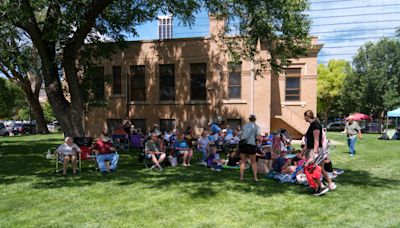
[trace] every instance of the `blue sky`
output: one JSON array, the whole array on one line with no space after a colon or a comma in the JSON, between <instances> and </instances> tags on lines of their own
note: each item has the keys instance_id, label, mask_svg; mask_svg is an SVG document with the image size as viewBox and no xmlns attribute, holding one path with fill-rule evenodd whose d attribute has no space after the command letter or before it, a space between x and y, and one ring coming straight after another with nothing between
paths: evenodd
<instances>
[{"instance_id":1,"label":"blue sky","mask_svg":"<svg viewBox=\"0 0 400 228\"><path fill-rule=\"evenodd\" d=\"M310 11L307 12L310 16L313 22L311 32L312 35L318 36L320 43L324 43L324 47L321 51L318 59L319 63L326 63L331 59L342 59L351 60L353 56L361 45L368 41L376 42L382 37L393 37L395 34L396 27L400 26L400 0L333 0L310 0ZM173 38L207 36L209 23L208 20L207 12L203 11L196 15L196 22L191 28L183 26L176 18L173 23ZM142 26L138 27L139 37L129 37L130 40L158 39L157 26L157 20Z\"/></svg>"}]
</instances>

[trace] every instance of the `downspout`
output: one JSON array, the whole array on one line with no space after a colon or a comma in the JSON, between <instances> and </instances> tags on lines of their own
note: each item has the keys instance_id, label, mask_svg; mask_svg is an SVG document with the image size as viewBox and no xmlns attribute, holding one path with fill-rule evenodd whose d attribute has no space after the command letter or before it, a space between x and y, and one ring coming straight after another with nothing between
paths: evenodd
<instances>
[{"instance_id":1,"label":"downspout","mask_svg":"<svg viewBox=\"0 0 400 228\"><path fill-rule=\"evenodd\" d=\"M254 114L254 63L255 62L251 61L251 70L250 81L251 79L250 86L251 86L250 89L251 90L250 93L250 114Z\"/></svg>"},{"instance_id":2,"label":"downspout","mask_svg":"<svg viewBox=\"0 0 400 228\"><path fill-rule=\"evenodd\" d=\"M128 77L128 73L126 73L126 94L125 92L126 96L126 115L129 119L130 118L129 103L129 86Z\"/></svg>"}]
</instances>

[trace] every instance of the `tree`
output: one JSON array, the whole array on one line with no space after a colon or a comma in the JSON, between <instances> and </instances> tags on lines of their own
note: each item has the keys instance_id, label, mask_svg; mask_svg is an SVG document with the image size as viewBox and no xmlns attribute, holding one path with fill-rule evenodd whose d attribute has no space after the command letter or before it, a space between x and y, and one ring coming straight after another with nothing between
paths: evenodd
<instances>
[{"instance_id":1,"label":"tree","mask_svg":"<svg viewBox=\"0 0 400 228\"><path fill-rule=\"evenodd\" d=\"M0 119L12 119L13 115L17 113L19 109L25 106L26 106L25 97L21 94L23 93L21 89L5 79L1 77L0 78Z\"/></svg>"},{"instance_id":2,"label":"tree","mask_svg":"<svg viewBox=\"0 0 400 228\"><path fill-rule=\"evenodd\" d=\"M342 115L342 107L340 101L343 84L347 76L351 74L351 67L350 63L345 60L330 60L327 65L319 64L318 69L318 80L317 85L318 89L317 102L317 107L318 111L324 119L325 125L328 121L328 117L332 115L336 117Z\"/></svg>"},{"instance_id":3,"label":"tree","mask_svg":"<svg viewBox=\"0 0 400 228\"><path fill-rule=\"evenodd\" d=\"M226 39L225 43L230 47L236 47L235 43L243 44L239 55L252 59L256 56L259 40L264 41L271 57L267 60L272 69L277 70L290 63L290 59L305 54L309 43L309 37L310 21L307 15L302 12L308 8L307 0L285 0L271 1L267 0L249 1L214 0L178 0L174 1L158 0L78 0L74 1L64 0L18 0L14 1L4 0L0 4L0 17L2 22L0 30L5 28L20 29L36 48L40 57L42 73L48 98L55 115L66 135L75 136L84 136L84 131L83 127L85 102L84 92L82 88L83 77L78 73L90 68L91 64L95 64L97 59L109 55L113 46L121 44L126 33L137 35L135 27L148 21L155 20L159 12L170 13L179 18L185 24L193 25L195 13L202 9L208 9L211 14L226 18L228 29L234 21L239 21L240 40ZM60 79L65 79L69 91L64 92ZM232 57L238 56L236 48L229 48ZM115 42L103 43L104 37ZM226 29L225 33L230 31Z\"/></svg>"},{"instance_id":4,"label":"tree","mask_svg":"<svg viewBox=\"0 0 400 228\"><path fill-rule=\"evenodd\" d=\"M43 133L48 133L48 131L42 108L39 101L39 93L43 82L40 70L40 60L34 47L30 45L23 33L16 28L6 27L0 27L0 71L11 81L20 87L25 94L26 98L29 103L36 121L38 132Z\"/></svg>"},{"instance_id":5,"label":"tree","mask_svg":"<svg viewBox=\"0 0 400 228\"><path fill-rule=\"evenodd\" d=\"M45 118L47 122L51 122L56 120L56 119L49 103L48 102L44 102L42 105L42 106L44 113Z\"/></svg>"},{"instance_id":6,"label":"tree","mask_svg":"<svg viewBox=\"0 0 400 228\"><path fill-rule=\"evenodd\" d=\"M347 79L343 87L343 100L344 106L352 108L348 111L358 111L373 115L381 120L385 112L400 105L400 41L396 39L383 38L379 42L375 43L369 42L359 49L353 60L353 73Z\"/></svg>"}]
</instances>

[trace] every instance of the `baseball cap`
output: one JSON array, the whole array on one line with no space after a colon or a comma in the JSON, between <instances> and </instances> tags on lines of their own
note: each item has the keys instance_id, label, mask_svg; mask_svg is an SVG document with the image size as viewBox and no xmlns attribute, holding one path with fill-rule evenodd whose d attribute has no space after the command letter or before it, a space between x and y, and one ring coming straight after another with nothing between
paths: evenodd
<instances>
[{"instance_id":1,"label":"baseball cap","mask_svg":"<svg viewBox=\"0 0 400 228\"><path fill-rule=\"evenodd\" d=\"M249 117L249 119L256 119L256 115L255 114L251 114Z\"/></svg>"}]
</instances>

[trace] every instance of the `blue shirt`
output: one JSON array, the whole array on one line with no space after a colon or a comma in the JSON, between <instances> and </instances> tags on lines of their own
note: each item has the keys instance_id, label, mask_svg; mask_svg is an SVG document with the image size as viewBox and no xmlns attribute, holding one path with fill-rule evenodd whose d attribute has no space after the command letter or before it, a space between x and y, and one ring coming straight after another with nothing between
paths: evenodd
<instances>
[{"instance_id":1,"label":"blue shirt","mask_svg":"<svg viewBox=\"0 0 400 228\"><path fill-rule=\"evenodd\" d=\"M174 147L177 148L188 148L188 144L187 144L186 140L181 140L183 141L176 140L174 144Z\"/></svg>"}]
</instances>

